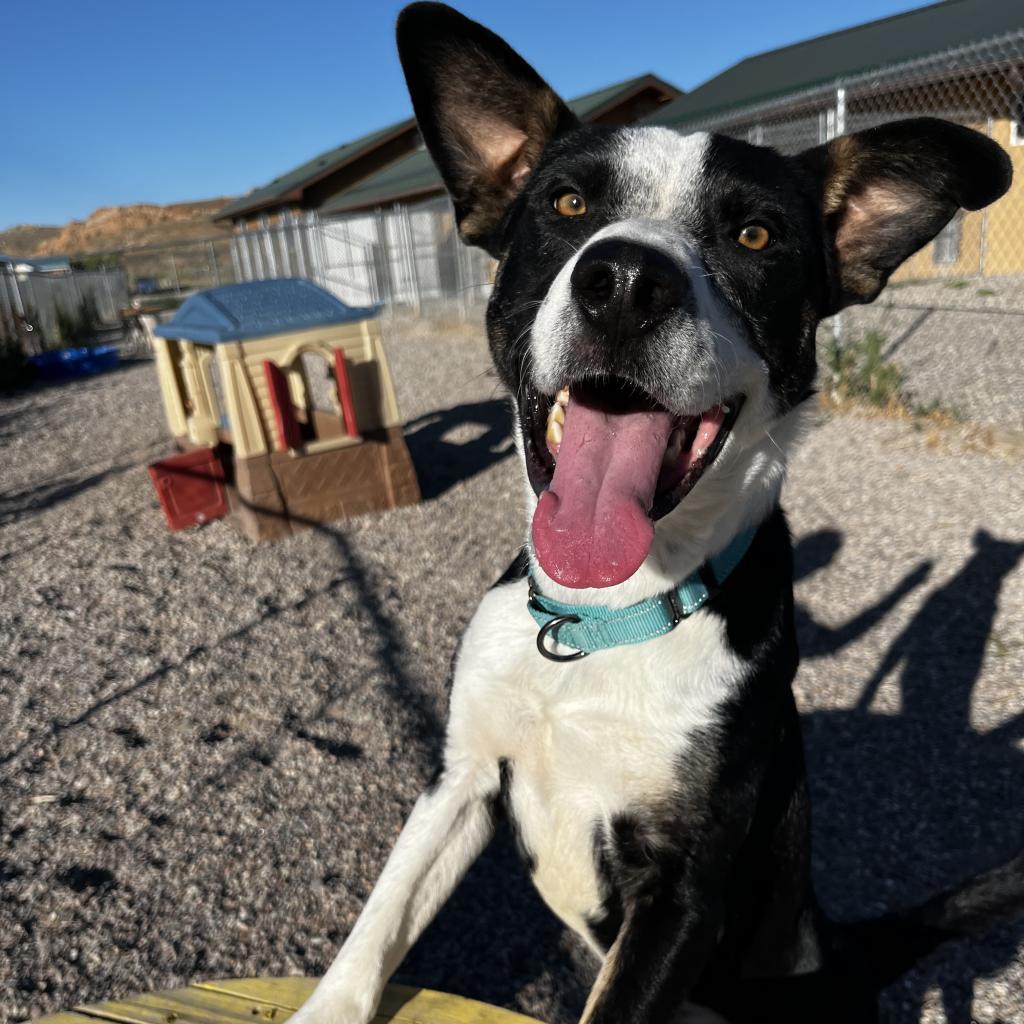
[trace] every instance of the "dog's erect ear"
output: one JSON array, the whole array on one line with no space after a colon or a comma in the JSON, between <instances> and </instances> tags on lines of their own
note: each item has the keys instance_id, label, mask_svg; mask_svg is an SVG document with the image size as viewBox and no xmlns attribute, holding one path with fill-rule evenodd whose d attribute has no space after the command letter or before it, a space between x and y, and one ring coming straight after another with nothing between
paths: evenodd
<instances>
[{"instance_id":1,"label":"dog's erect ear","mask_svg":"<svg viewBox=\"0 0 1024 1024\"><path fill-rule=\"evenodd\" d=\"M453 198L460 234L466 243L478 245L497 255L500 242L498 232L511 201L524 185L548 140L578 123L572 113L536 72L498 36L441 3L415 3L402 10L397 23L398 50L417 119L425 142Z\"/></svg>"},{"instance_id":2,"label":"dog's erect ear","mask_svg":"<svg viewBox=\"0 0 1024 1024\"><path fill-rule=\"evenodd\" d=\"M994 141L976 131L932 117L894 122L846 136L802 153L797 160L811 171L815 181L828 236L834 246L837 278L832 312L850 304L873 301L897 266L937 235L959 209L978 210L999 198L1008 190L1013 173L1009 157Z\"/></svg>"}]
</instances>

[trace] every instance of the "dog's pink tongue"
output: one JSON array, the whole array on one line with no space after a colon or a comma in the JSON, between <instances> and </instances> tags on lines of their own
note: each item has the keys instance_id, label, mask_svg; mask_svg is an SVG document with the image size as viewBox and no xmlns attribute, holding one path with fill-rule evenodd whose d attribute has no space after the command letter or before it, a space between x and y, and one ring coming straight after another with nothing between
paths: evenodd
<instances>
[{"instance_id":1,"label":"dog's pink tongue","mask_svg":"<svg viewBox=\"0 0 1024 1024\"><path fill-rule=\"evenodd\" d=\"M654 527L648 515L674 419L670 413L661 411L603 412L574 397L568 404L562 439L550 488L542 493L532 523L533 544L539 563L549 577L564 586L575 588L605 587L619 584L633 575L645 559L653 541Z\"/></svg>"}]
</instances>

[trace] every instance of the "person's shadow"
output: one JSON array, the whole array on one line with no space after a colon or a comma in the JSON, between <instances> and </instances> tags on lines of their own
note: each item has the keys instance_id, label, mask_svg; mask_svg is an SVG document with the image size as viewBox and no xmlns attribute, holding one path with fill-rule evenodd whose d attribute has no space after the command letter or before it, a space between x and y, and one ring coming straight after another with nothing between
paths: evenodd
<instances>
[{"instance_id":1,"label":"person's shadow","mask_svg":"<svg viewBox=\"0 0 1024 1024\"><path fill-rule=\"evenodd\" d=\"M840 627L829 627L815 620L809 610L798 604L794 607L801 660L833 655L871 630L905 597L924 582L930 574L932 565L926 560L904 576L892 591L873 605L860 611ZM794 581L799 582L826 567L842 547L842 536L834 530L823 530L803 537L794 547Z\"/></svg>"},{"instance_id":2,"label":"person's shadow","mask_svg":"<svg viewBox=\"0 0 1024 1024\"><path fill-rule=\"evenodd\" d=\"M841 918L860 918L915 901L1016 855L1024 846L1024 822L1020 814L1020 795L1024 790L1024 757L1014 743L1024 736L1024 712L985 734L971 727L971 698L988 649L997 657L1007 644L991 632L1001 585L1024 555L1024 542L999 540L980 529L974 536L974 551L957 574L927 597L871 673L850 710L812 712L803 717L815 818L815 876L824 904ZM955 954L956 967L941 978L925 963L886 996L890 1024L918 1024L926 990L938 984L948 1024L970 1024L973 979L1002 969L1014 960L1024 929L1019 923L975 941ZM802 615L802 639L811 657L834 651L852 638L849 627L826 632ZM887 714L869 710L884 680L899 669L900 712ZM882 604L893 605L892 598L923 580L923 565L906 577ZM854 624L877 618L878 606L851 619Z\"/></svg>"}]
</instances>

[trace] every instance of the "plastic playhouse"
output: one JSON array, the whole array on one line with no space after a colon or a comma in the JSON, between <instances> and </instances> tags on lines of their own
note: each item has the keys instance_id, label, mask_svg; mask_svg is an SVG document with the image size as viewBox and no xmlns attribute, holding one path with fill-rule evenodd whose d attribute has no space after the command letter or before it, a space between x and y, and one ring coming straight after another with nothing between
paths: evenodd
<instances>
[{"instance_id":1,"label":"plastic playhouse","mask_svg":"<svg viewBox=\"0 0 1024 1024\"><path fill-rule=\"evenodd\" d=\"M150 473L172 529L190 526L232 511L244 533L256 540L274 538L302 528L358 514L416 503L421 495L401 429L401 420L379 329L378 308L351 308L306 279L276 279L220 287L192 295L179 309L173 319L153 331L156 363L168 427L182 453L150 466Z\"/></svg>"}]
</instances>

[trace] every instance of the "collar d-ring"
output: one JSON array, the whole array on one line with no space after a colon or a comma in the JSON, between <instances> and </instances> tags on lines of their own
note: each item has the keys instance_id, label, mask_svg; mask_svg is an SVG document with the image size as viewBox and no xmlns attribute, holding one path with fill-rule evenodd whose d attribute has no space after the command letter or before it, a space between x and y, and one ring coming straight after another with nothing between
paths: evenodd
<instances>
[{"instance_id":1,"label":"collar d-ring","mask_svg":"<svg viewBox=\"0 0 1024 1024\"><path fill-rule=\"evenodd\" d=\"M579 623L581 618L571 613L554 617L542 626L538 632L536 642L539 653L549 660L556 662L568 662L577 660L586 656L588 652L579 650L571 654L556 654L546 646L545 639L552 630L564 623Z\"/></svg>"}]
</instances>

